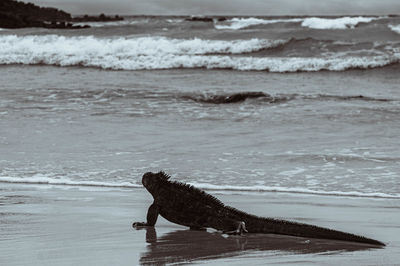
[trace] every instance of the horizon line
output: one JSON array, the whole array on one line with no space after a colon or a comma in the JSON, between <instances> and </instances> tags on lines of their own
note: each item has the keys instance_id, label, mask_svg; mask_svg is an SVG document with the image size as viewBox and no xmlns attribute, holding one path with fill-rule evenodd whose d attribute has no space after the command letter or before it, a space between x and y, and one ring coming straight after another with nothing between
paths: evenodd
<instances>
[{"instance_id":1,"label":"horizon line","mask_svg":"<svg viewBox=\"0 0 400 266\"><path fill-rule=\"evenodd\" d=\"M69 13L73 16L80 16L87 15L94 16L102 14L109 16L116 16L114 15L123 16L139 16L162 17L238 17L236 16L243 17L346 17L344 16L355 17L359 16L366 17L366 16L373 17L380 17L384 16L391 17L400 17L400 13L396 14L339 14L331 15L315 14L287 15L289 14L283 15L266 15L246 14L240 15L242 14L171 14L167 15L163 14L129 14L107 13L102 12L98 13L87 13L77 14Z\"/></svg>"}]
</instances>

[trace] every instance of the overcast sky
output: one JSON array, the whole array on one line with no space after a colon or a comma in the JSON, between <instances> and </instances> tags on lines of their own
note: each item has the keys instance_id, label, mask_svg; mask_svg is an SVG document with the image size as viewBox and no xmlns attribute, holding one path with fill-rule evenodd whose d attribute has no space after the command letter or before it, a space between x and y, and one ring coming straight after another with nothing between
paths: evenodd
<instances>
[{"instance_id":1,"label":"overcast sky","mask_svg":"<svg viewBox=\"0 0 400 266\"><path fill-rule=\"evenodd\" d=\"M370 14L382 15L383 14L400 14L400 0L22 0L25 2L31 2L43 6L57 7L73 14L100 14L98 13L129 15L143 14L154 15L208 15L212 14L231 15L319 15Z\"/></svg>"}]
</instances>

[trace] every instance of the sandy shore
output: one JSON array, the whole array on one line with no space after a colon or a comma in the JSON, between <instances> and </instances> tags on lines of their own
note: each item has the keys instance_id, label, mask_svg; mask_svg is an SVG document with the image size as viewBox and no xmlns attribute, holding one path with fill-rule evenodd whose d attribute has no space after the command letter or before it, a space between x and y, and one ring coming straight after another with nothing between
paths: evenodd
<instances>
[{"instance_id":1,"label":"sandy shore","mask_svg":"<svg viewBox=\"0 0 400 266\"><path fill-rule=\"evenodd\" d=\"M388 245L384 248L373 248L365 245L335 241L267 235L226 236L212 230L204 231L191 231L160 218L155 229L133 230L130 225L134 221L143 221L153 198L143 189L130 189L121 190L102 188L55 186L41 185L19 185L2 183L0 187L0 265L136 265L140 264L157 265L189 263L219 265L241 265L245 263L249 265L283 264L308 265L397 265L400 260L400 201L387 199L326 197L299 194L269 193L240 195L214 194L225 203L254 214L287 219L319 225L362 235L382 241Z\"/></svg>"}]
</instances>

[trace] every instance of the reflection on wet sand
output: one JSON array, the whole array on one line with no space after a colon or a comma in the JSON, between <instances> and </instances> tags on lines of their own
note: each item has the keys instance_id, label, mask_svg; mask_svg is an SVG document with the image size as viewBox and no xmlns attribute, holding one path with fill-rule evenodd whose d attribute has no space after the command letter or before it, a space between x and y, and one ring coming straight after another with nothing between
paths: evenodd
<instances>
[{"instance_id":1,"label":"reflection on wet sand","mask_svg":"<svg viewBox=\"0 0 400 266\"><path fill-rule=\"evenodd\" d=\"M174 263L191 262L197 260L214 259L219 258L230 257L242 254L246 251L268 251L272 254L276 254L276 252L288 252L300 254L323 253L330 252L328 254L355 251L364 250L377 247L357 243L318 239L309 239L303 238L269 234L249 234L241 236L229 236L214 232L185 230L181 230L170 232L158 238L154 227L145 228L146 232L147 251L141 255L140 263L143 265L162 265L168 263Z\"/></svg>"}]
</instances>

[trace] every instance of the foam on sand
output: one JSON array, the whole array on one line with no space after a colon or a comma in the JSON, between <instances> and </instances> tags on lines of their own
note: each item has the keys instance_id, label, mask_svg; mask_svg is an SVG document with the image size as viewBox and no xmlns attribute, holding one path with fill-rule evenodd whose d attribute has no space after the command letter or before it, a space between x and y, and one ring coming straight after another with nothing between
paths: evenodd
<instances>
[{"instance_id":1,"label":"foam on sand","mask_svg":"<svg viewBox=\"0 0 400 266\"><path fill-rule=\"evenodd\" d=\"M291 188L276 186L265 186L261 185L251 186L217 185L204 183L187 183L201 189L219 191L224 192L229 194L233 192L235 193L240 192L270 192L293 193L323 195L345 197L357 197L380 198L400 199L400 194L374 193L370 193L354 191L344 192L346 191L325 191L313 190L305 188ZM54 178L43 175L37 175L30 177L16 177L0 176L0 183L23 184L51 185L64 186L91 187L120 188L141 188L143 185L127 182L109 182L86 180L74 180L64 177Z\"/></svg>"},{"instance_id":2,"label":"foam on sand","mask_svg":"<svg viewBox=\"0 0 400 266\"><path fill-rule=\"evenodd\" d=\"M270 192L293 193L307 194L322 195L330 196L353 197L357 197L380 198L385 198L400 199L400 194L389 194L385 193L373 192L369 193L354 191L327 191L313 190L305 188L292 188L276 186L264 186L260 185L252 186L243 186L221 185L217 185L202 183L189 183L198 188L206 190L224 191L239 192L241 191L246 192Z\"/></svg>"}]
</instances>

